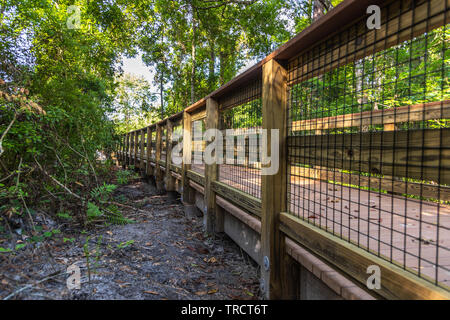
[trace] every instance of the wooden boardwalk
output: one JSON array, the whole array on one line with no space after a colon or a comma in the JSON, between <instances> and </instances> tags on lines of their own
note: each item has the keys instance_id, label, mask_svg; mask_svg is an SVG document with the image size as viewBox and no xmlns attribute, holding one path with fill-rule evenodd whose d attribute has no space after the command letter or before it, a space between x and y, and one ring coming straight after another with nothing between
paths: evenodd
<instances>
[{"instance_id":1,"label":"wooden boardwalk","mask_svg":"<svg viewBox=\"0 0 450 320\"><path fill-rule=\"evenodd\" d=\"M290 213L308 221L312 224L327 230L339 237L348 240L362 248L370 251L380 257L428 278L432 281L436 279L442 284L450 287L450 206L427 201L420 201L410 198L337 185L312 179L307 179L301 182L293 176L288 190ZM257 198L262 197L260 188L261 178L259 170L229 165L219 165L219 181L249 194ZM192 170L204 175L204 165L192 165Z\"/></svg>"},{"instance_id":2,"label":"wooden boardwalk","mask_svg":"<svg viewBox=\"0 0 450 320\"><path fill-rule=\"evenodd\" d=\"M291 177L291 182L288 188L289 203L290 213L326 230L338 237L348 240L362 248L370 251L376 255L401 267L417 273L433 282L437 279L440 284L450 287L450 206L427 201L420 201L410 198L359 189L311 179L300 180L296 177ZM219 165L219 181L260 199L261 195L261 179L260 170L230 165ZM190 169L204 176L204 164L192 164Z\"/></svg>"}]
</instances>

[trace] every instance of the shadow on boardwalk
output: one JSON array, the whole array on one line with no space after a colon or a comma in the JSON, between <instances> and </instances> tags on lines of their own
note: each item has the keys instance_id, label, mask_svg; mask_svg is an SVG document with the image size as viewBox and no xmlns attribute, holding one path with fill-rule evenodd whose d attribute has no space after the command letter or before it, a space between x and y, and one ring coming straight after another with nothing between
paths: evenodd
<instances>
[{"instance_id":1,"label":"shadow on boardwalk","mask_svg":"<svg viewBox=\"0 0 450 320\"><path fill-rule=\"evenodd\" d=\"M256 264L252 261L226 236L212 238L203 234L201 218L186 219L180 200L170 195L159 195L151 184L140 181L116 189L116 198L126 200L128 205L141 209L124 211L124 215L137 222L125 225L114 225L86 231L83 235L73 229L72 242L55 239L50 240L33 249L28 249L17 255L0 255L0 298L4 298L14 292L18 292L10 299L252 299L259 298L258 271ZM66 281L69 276L66 272L68 265L77 264L81 269L81 290L67 290ZM87 262L83 249L88 236L90 259L91 279L89 283ZM65 237L70 237L70 230L63 230Z\"/></svg>"}]
</instances>

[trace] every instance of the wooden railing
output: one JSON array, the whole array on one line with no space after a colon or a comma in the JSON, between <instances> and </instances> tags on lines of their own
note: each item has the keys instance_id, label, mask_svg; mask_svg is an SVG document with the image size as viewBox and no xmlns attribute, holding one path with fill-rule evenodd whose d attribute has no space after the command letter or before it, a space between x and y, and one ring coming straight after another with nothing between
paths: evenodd
<instances>
[{"instance_id":1,"label":"wooden railing","mask_svg":"<svg viewBox=\"0 0 450 320\"><path fill-rule=\"evenodd\" d=\"M286 237L313 253L362 286L366 285L368 265L378 265L381 270L381 288L374 293L385 298L450 299L449 277L441 275L448 270L440 261L450 258L450 185L450 132L446 122L450 117L448 83L444 82L432 97L424 101L388 107L378 103L384 96L375 101L371 110L362 110L366 97L358 98L359 112L328 108L320 115L293 117L294 111L306 109L313 99L296 95L297 86L310 81L326 82L330 71L347 77L347 71L338 68L350 66L353 72L369 72L356 70L355 64L364 65L364 59L376 62L380 55L400 44L412 50L412 39L443 27L443 56L446 50L450 0L405 0L386 1L347 0L264 59L217 90L180 112L157 123L124 135L118 152L120 164L134 167L147 175L154 176L158 187L170 191L180 190L184 204L194 205L196 192L204 193L205 229L211 233L224 231L224 211L239 208L237 215L247 214L246 221L261 233L261 273L267 298L286 298L293 289L287 262ZM262 116L262 122L248 118L243 130L279 129L279 171L273 175L260 175L261 164L251 167L247 163L226 165L203 164L195 171L190 161L195 148L204 149L208 143L193 141L192 128L194 121L205 119L205 129L236 129L234 122L242 120L250 102ZM405 245L398 249L405 258L396 258L393 254L397 244L389 241L387 251L379 247L386 244L380 229L385 228L393 239L400 233L393 224L401 214L405 240L409 237L419 243L419 252L414 256L420 267L428 267L424 258L430 244L440 257L435 256L431 266L442 273L431 276L427 272L414 270L407 264L406 255L412 255L411 248ZM181 122L183 127L183 165L172 164L173 127ZM382 7L382 24L379 30L365 30L366 7L374 4ZM377 236L370 235L372 225L370 213L375 208L379 214L377 224L379 232ZM420 230L407 229L411 221L407 211L414 211L420 217L413 220ZM352 227L352 219L361 219L368 225L367 229ZM223 119L229 107L236 111L230 122ZM438 235L437 239L421 239L429 230ZM444 77L449 73L445 62L439 67ZM389 85L377 80L378 89L387 89ZM438 121L437 127L427 127L427 121ZM354 92L363 92L353 81ZM434 221L421 227L431 215ZM254 221L261 221L260 227L255 227ZM419 123L418 127L408 127L412 123ZM299 97L308 100L304 105ZM364 209L369 216L364 220ZM372 247L371 242L376 242L377 248Z\"/></svg>"}]
</instances>

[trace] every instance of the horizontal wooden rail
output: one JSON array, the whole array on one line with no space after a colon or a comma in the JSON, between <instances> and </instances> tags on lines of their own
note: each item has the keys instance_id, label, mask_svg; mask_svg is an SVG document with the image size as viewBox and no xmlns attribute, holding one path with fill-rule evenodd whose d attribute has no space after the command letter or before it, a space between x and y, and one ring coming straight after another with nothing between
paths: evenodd
<instances>
[{"instance_id":1,"label":"horizontal wooden rail","mask_svg":"<svg viewBox=\"0 0 450 320\"><path fill-rule=\"evenodd\" d=\"M204 111L197 112L192 114L191 119L192 122L199 121L200 121L206 118L206 110L202 110Z\"/></svg>"},{"instance_id":2,"label":"horizontal wooden rail","mask_svg":"<svg viewBox=\"0 0 450 320\"><path fill-rule=\"evenodd\" d=\"M427 120L450 119L450 100L440 101L406 106L396 107L388 109L368 111L329 117L304 120L294 121L290 124L291 131L304 131L319 130L336 129L352 127L357 127L373 125L378 125L393 124L405 122L411 122Z\"/></svg>"},{"instance_id":3,"label":"horizontal wooden rail","mask_svg":"<svg viewBox=\"0 0 450 320\"><path fill-rule=\"evenodd\" d=\"M187 177L192 180L199 184L199 185L204 186L205 184L205 177L202 175L192 170L188 170L187 173Z\"/></svg>"},{"instance_id":4,"label":"horizontal wooden rail","mask_svg":"<svg viewBox=\"0 0 450 320\"><path fill-rule=\"evenodd\" d=\"M259 219L254 217L254 216L249 214L245 211L234 205L230 202L223 198L219 196L216 196L216 200L217 204L218 205L237 218L252 229L258 233L261 234L261 223Z\"/></svg>"},{"instance_id":5,"label":"horizontal wooden rail","mask_svg":"<svg viewBox=\"0 0 450 320\"><path fill-rule=\"evenodd\" d=\"M213 190L219 195L225 199L230 201L240 207L260 217L261 215L261 200L250 195L235 188L229 186L224 183L218 181L214 181L212 185Z\"/></svg>"},{"instance_id":6,"label":"horizontal wooden rail","mask_svg":"<svg viewBox=\"0 0 450 320\"><path fill-rule=\"evenodd\" d=\"M201 185L195 182L190 180L189 183L190 186L203 195L204 195L204 187Z\"/></svg>"}]
</instances>

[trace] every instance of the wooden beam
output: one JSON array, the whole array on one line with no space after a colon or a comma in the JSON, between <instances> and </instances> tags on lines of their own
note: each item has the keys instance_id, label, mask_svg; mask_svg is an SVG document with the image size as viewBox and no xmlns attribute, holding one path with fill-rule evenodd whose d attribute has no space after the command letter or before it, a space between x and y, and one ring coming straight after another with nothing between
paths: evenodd
<instances>
[{"instance_id":1,"label":"wooden beam","mask_svg":"<svg viewBox=\"0 0 450 320\"><path fill-rule=\"evenodd\" d=\"M216 195L211 185L218 179L218 166L216 161L211 164L205 164L205 202L206 206L205 225L207 233L223 232L223 223L224 225L222 210L217 210L216 199ZM213 129L218 129L219 125L219 106L216 100L209 98L206 101L206 130Z\"/></svg>"},{"instance_id":2,"label":"wooden beam","mask_svg":"<svg viewBox=\"0 0 450 320\"><path fill-rule=\"evenodd\" d=\"M271 129L279 129L279 139L276 144L279 151L279 169L277 173L273 175L262 175L262 205L261 220L262 224L261 245L263 260L261 263L261 274L265 297L271 299L278 299L283 298L283 287L287 284L284 280L283 272L283 264L285 251L284 244L284 239L279 230L279 213L286 210L286 173L285 169L286 161L286 136L287 102L287 72L276 60L271 60L263 65L262 82L262 128L268 130L267 149L269 154L273 154L271 147Z\"/></svg>"},{"instance_id":3,"label":"wooden beam","mask_svg":"<svg viewBox=\"0 0 450 320\"><path fill-rule=\"evenodd\" d=\"M127 133L126 138L126 156L125 165L129 166L130 164L130 157L131 153L130 142L130 133Z\"/></svg>"},{"instance_id":4,"label":"wooden beam","mask_svg":"<svg viewBox=\"0 0 450 320\"><path fill-rule=\"evenodd\" d=\"M216 181L211 185L216 194L240 207L245 210L261 218L261 200L246 193L242 191L227 185L227 184L217 181Z\"/></svg>"},{"instance_id":5,"label":"wooden beam","mask_svg":"<svg viewBox=\"0 0 450 320\"><path fill-rule=\"evenodd\" d=\"M188 112L184 112L183 117L183 152L182 177L182 200L184 204L191 205L195 203L195 191L191 187L189 183L188 172L191 168L191 160L192 152L191 135L192 123L191 116Z\"/></svg>"},{"instance_id":6,"label":"wooden beam","mask_svg":"<svg viewBox=\"0 0 450 320\"><path fill-rule=\"evenodd\" d=\"M141 172L142 170L144 174L145 172L145 162L144 160L145 150L144 146L145 138L146 129L142 129L138 132L140 132L140 161L139 161Z\"/></svg>"},{"instance_id":7,"label":"wooden beam","mask_svg":"<svg viewBox=\"0 0 450 320\"><path fill-rule=\"evenodd\" d=\"M206 118L206 113L207 113L206 109L199 111L191 114L191 120L192 122L202 120Z\"/></svg>"},{"instance_id":8,"label":"wooden beam","mask_svg":"<svg viewBox=\"0 0 450 320\"><path fill-rule=\"evenodd\" d=\"M195 191L196 191L201 194L204 195L204 187L195 182L191 180L190 179L189 184L192 188L192 190L194 193L195 195Z\"/></svg>"},{"instance_id":9,"label":"wooden beam","mask_svg":"<svg viewBox=\"0 0 450 320\"><path fill-rule=\"evenodd\" d=\"M173 126L173 122L168 119L167 121L166 128L166 164L165 179L166 191L175 191L175 181L171 174L170 167L171 167L172 143Z\"/></svg>"},{"instance_id":10,"label":"wooden beam","mask_svg":"<svg viewBox=\"0 0 450 320\"><path fill-rule=\"evenodd\" d=\"M292 164L298 163L350 170L359 170L363 172L412 178L422 180L439 182L441 184L450 184L450 147L447 143L450 139L450 129L432 129L380 132L369 132L348 134L297 136L288 138L289 159Z\"/></svg>"},{"instance_id":11,"label":"wooden beam","mask_svg":"<svg viewBox=\"0 0 450 320\"><path fill-rule=\"evenodd\" d=\"M306 131L334 129L375 125L385 125L385 131L392 131L393 125L397 123L429 120L442 119L450 119L450 100L432 102L406 106L402 106L389 109L367 111L330 117L293 121L291 124L292 131Z\"/></svg>"},{"instance_id":12,"label":"wooden beam","mask_svg":"<svg viewBox=\"0 0 450 320\"><path fill-rule=\"evenodd\" d=\"M196 172L192 170L188 170L187 175L188 178L194 181L200 185L205 186L205 177L197 172Z\"/></svg>"},{"instance_id":13,"label":"wooden beam","mask_svg":"<svg viewBox=\"0 0 450 320\"><path fill-rule=\"evenodd\" d=\"M148 127L147 128L147 144L146 149L147 147L146 162L146 174L150 176L151 175L153 174L153 169L150 163L152 148L152 131L150 126Z\"/></svg>"},{"instance_id":14,"label":"wooden beam","mask_svg":"<svg viewBox=\"0 0 450 320\"><path fill-rule=\"evenodd\" d=\"M171 164L171 170L180 175L182 174L182 167L176 166L178 165Z\"/></svg>"},{"instance_id":15,"label":"wooden beam","mask_svg":"<svg viewBox=\"0 0 450 320\"><path fill-rule=\"evenodd\" d=\"M156 185L158 190L161 191L163 190L163 177L161 167L161 163L160 165L161 159L162 138L162 129L161 125L158 124L156 127L156 144L155 165L155 177Z\"/></svg>"},{"instance_id":16,"label":"wooden beam","mask_svg":"<svg viewBox=\"0 0 450 320\"><path fill-rule=\"evenodd\" d=\"M369 276L367 273L367 267L371 265L376 265L380 267L381 273L381 288L375 292L388 299L450 299L450 293L416 276L405 270L354 245L304 221L292 215L285 213L281 213L280 218L282 231L288 236L294 239L314 253L340 269L356 280L365 285Z\"/></svg>"},{"instance_id":17,"label":"wooden beam","mask_svg":"<svg viewBox=\"0 0 450 320\"><path fill-rule=\"evenodd\" d=\"M133 164L136 170L138 167L138 154L139 140L139 136L138 131L134 131L134 147L133 160L134 158Z\"/></svg>"},{"instance_id":18,"label":"wooden beam","mask_svg":"<svg viewBox=\"0 0 450 320\"><path fill-rule=\"evenodd\" d=\"M226 199L219 196L216 196L217 205L219 206L227 212L231 214L237 218L249 227L255 231L259 234L261 234L261 223L259 219L254 216L249 214L245 211L231 203L227 200Z\"/></svg>"}]
</instances>

